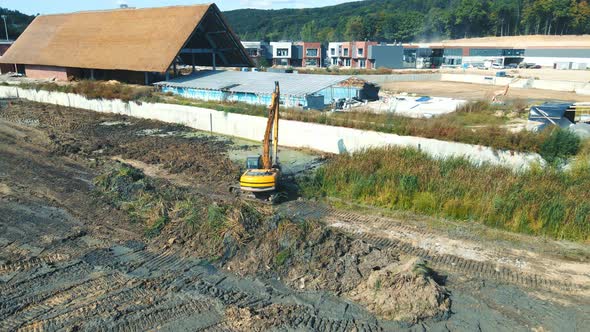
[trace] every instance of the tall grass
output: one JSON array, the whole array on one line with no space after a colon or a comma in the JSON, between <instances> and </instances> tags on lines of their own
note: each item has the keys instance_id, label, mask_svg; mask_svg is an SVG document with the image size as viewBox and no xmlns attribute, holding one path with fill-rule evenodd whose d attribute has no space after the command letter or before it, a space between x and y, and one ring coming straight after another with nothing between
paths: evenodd
<instances>
[{"instance_id":1,"label":"tall grass","mask_svg":"<svg viewBox=\"0 0 590 332\"><path fill-rule=\"evenodd\" d=\"M420 151L390 147L359 152L352 155L339 155L302 183L304 193L308 196L326 196L337 197L360 203L392 209L414 211L418 213L483 224L512 231L578 241L588 241L590 233L590 164L581 162L567 171L561 171L555 168L542 169L538 167L522 173L515 173L506 168L491 166L475 166L465 159L435 160Z\"/></svg>"}]
</instances>

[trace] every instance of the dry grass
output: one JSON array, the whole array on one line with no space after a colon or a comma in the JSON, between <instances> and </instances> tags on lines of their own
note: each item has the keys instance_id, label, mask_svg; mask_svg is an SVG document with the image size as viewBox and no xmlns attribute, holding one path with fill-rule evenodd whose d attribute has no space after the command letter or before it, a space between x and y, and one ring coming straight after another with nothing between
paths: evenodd
<instances>
[{"instance_id":1,"label":"dry grass","mask_svg":"<svg viewBox=\"0 0 590 332\"><path fill-rule=\"evenodd\" d=\"M126 84L114 81L107 81L109 82L99 81L85 80L68 84L46 83L37 83L21 84L19 87L37 90L53 91L78 94L90 99L119 99L126 102L133 101L157 101L158 99L155 94L156 90L152 87Z\"/></svg>"}]
</instances>

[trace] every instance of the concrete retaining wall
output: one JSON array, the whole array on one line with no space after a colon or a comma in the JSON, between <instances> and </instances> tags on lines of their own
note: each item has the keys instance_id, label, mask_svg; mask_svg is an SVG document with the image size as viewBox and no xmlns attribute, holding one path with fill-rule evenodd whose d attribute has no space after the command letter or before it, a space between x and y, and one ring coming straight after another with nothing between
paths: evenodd
<instances>
[{"instance_id":1,"label":"concrete retaining wall","mask_svg":"<svg viewBox=\"0 0 590 332\"><path fill-rule=\"evenodd\" d=\"M526 169L531 162L544 162L538 154L515 153L508 151L497 151L488 147L416 137L396 135L363 130L286 120L281 120L280 142L282 146L311 149L331 153L354 152L365 148L391 145L418 148L436 158L465 157L477 164L484 163L507 166L516 169ZM91 100L79 95L56 92L40 91L0 86L0 98L20 98L38 102L54 104L102 112L116 113L141 118L152 119L181 124L197 129L258 141L262 139L266 124L266 118L229 113L202 108L169 104L136 103L132 102L126 103L119 100Z\"/></svg>"}]
</instances>

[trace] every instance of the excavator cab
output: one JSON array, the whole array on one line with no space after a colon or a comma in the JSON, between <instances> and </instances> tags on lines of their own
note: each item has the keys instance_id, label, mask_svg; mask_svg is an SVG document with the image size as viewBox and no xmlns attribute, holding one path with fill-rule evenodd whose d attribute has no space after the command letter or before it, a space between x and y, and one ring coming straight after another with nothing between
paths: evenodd
<instances>
[{"instance_id":1,"label":"excavator cab","mask_svg":"<svg viewBox=\"0 0 590 332\"><path fill-rule=\"evenodd\" d=\"M252 194L258 198L265 197L272 201L276 194L272 193L276 191L280 176L280 167L278 155L278 136L279 114L279 104L280 96L279 83L275 81L275 90L272 95L271 104L269 108L269 114L263 142L263 152L261 156L252 156L246 158L246 171L240 176L240 191Z\"/></svg>"},{"instance_id":2,"label":"excavator cab","mask_svg":"<svg viewBox=\"0 0 590 332\"><path fill-rule=\"evenodd\" d=\"M254 169L260 169L262 166L262 158L259 154L258 156L250 156L246 158L246 168L247 170Z\"/></svg>"}]
</instances>

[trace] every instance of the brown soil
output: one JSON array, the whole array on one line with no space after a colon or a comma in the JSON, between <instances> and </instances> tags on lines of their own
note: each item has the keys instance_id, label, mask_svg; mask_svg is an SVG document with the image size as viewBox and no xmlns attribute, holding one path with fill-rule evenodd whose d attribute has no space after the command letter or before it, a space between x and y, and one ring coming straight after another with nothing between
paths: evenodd
<instances>
[{"instance_id":1,"label":"brown soil","mask_svg":"<svg viewBox=\"0 0 590 332\"><path fill-rule=\"evenodd\" d=\"M181 173L191 177L198 178L198 182L224 191L231 182L235 181L238 167L229 161L226 154L229 141L212 136L200 136L184 137L180 135L192 131L180 125L169 124L157 121L132 118L125 116L106 113L100 113L78 109L70 109L54 105L17 101L12 101L3 109L2 118L13 123L32 124L38 129L46 133L50 142L50 149L53 154L65 156L81 160L94 160L99 164L104 157L119 156L128 159L133 159L154 165L158 165L172 174Z\"/></svg>"},{"instance_id":2,"label":"brown soil","mask_svg":"<svg viewBox=\"0 0 590 332\"><path fill-rule=\"evenodd\" d=\"M398 93L406 92L432 96L445 97L449 97L457 99L476 100L491 100L495 91L503 89L499 86L452 82L428 81L419 81L417 82L394 82L382 84L382 89ZM504 99L509 100L516 100L520 99L524 100L537 101L551 100L560 101L570 101L575 102L588 101L590 97L577 94L573 92L565 92L534 89L526 89L512 88Z\"/></svg>"}]
</instances>

